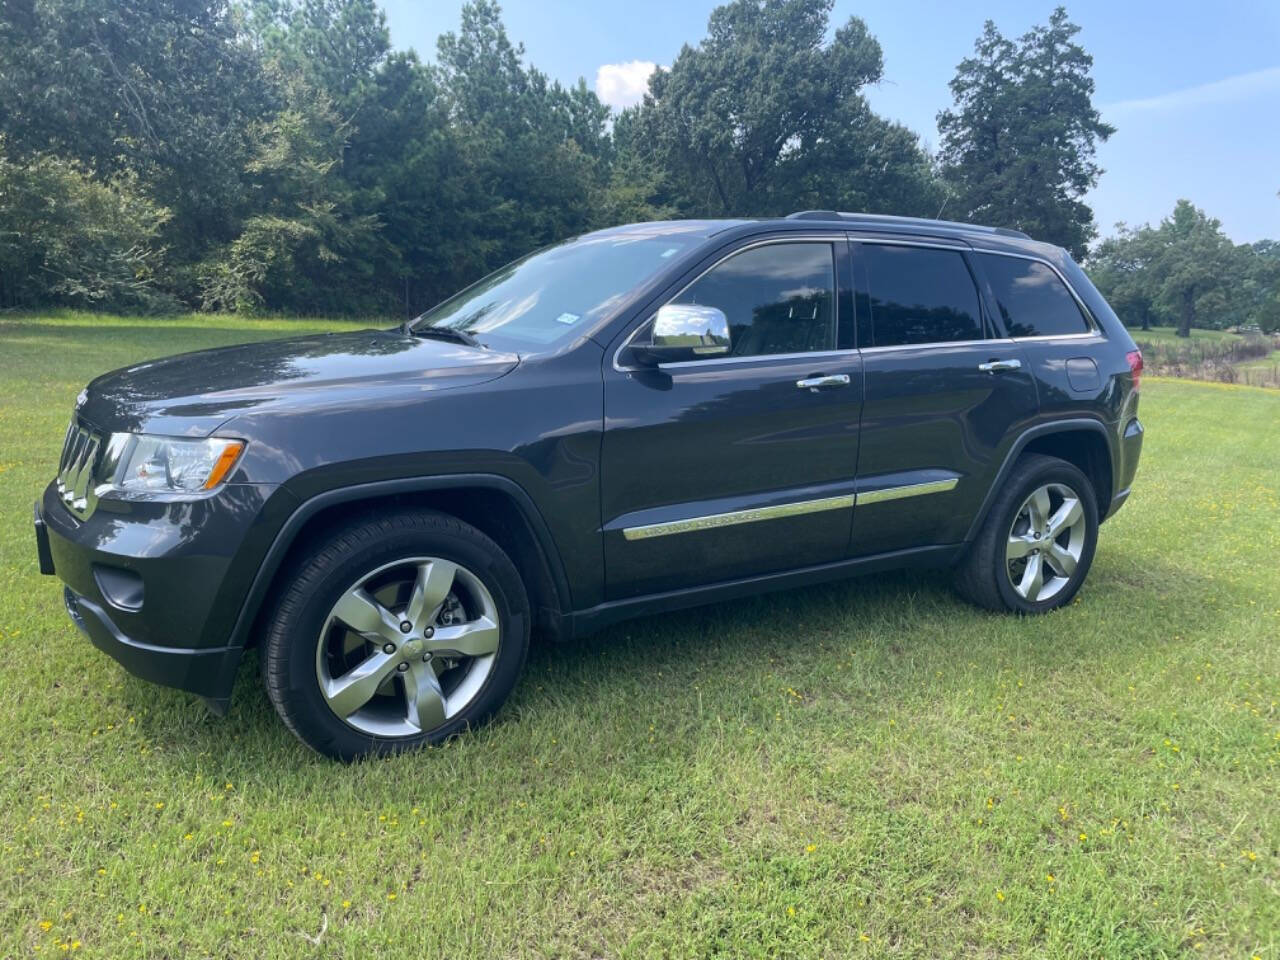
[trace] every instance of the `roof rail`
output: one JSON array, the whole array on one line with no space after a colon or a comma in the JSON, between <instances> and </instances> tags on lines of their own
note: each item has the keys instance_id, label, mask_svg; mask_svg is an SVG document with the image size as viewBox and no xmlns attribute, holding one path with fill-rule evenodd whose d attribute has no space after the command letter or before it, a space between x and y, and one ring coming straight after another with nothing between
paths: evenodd
<instances>
[{"instance_id":1,"label":"roof rail","mask_svg":"<svg viewBox=\"0 0 1280 960\"><path fill-rule=\"evenodd\" d=\"M994 227L934 219L863 213L841 212L826 210L805 210L789 214L786 219L799 220L843 221L911 225L927 227L944 227L953 229L1026 239L1032 239L1029 235L1021 231L1004 227Z\"/></svg>"}]
</instances>

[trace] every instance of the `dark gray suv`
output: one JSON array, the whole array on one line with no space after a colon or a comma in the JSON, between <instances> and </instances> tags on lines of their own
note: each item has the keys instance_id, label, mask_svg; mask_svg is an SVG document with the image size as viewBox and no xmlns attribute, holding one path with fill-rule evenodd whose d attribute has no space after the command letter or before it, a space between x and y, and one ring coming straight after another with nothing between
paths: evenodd
<instances>
[{"instance_id":1,"label":"dark gray suv","mask_svg":"<svg viewBox=\"0 0 1280 960\"><path fill-rule=\"evenodd\" d=\"M1094 554L1099 524L1128 497L1143 441L1137 411L1142 358L1114 313L1066 252L1013 231L920 220L811 211L776 220L647 223L600 231L530 254L402 326L218 349L139 364L98 378L79 396L56 478L35 508L41 568L62 578L67 612L93 643L139 676L194 692L223 712L244 650L257 644L268 694L289 728L315 749L342 759L445 739L488 718L516 684L532 633L565 638L629 617L900 566L953 567L959 591L985 608L1035 615L1066 604L1080 589Z\"/></svg>"}]
</instances>

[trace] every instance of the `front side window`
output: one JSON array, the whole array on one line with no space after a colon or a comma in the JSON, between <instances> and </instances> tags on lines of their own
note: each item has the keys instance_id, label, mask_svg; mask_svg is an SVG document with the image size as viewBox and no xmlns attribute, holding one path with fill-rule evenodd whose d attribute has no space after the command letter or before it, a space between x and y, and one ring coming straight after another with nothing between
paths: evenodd
<instances>
[{"instance_id":1,"label":"front side window","mask_svg":"<svg viewBox=\"0 0 1280 960\"><path fill-rule=\"evenodd\" d=\"M710 306L722 310L728 319L730 335L729 356L736 357L799 353L833 349L835 324L835 277L832 245L824 242L795 242L763 245L734 255L697 280L672 302L676 304Z\"/></svg>"},{"instance_id":2,"label":"front side window","mask_svg":"<svg viewBox=\"0 0 1280 960\"><path fill-rule=\"evenodd\" d=\"M962 254L956 251L926 247L865 243L859 248L869 294L867 346L886 346L978 340L984 337L978 292Z\"/></svg>"},{"instance_id":3,"label":"front side window","mask_svg":"<svg viewBox=\"0 0 1280 960\"><path fill-rule=\"evenodd\" d=\"M995 254L979 254L981 267L990 284L1009 337L1054 336L1085 333L1089 330L1086 320L1076 301L1056 273L1048 266L1040 262Z\"/></svg>"}]
</instances>

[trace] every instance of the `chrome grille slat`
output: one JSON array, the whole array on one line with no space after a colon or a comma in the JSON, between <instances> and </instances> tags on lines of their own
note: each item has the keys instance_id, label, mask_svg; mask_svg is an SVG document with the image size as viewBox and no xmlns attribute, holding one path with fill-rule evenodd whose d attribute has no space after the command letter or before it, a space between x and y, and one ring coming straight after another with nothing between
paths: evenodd
<instances>
[{"instance_id":1,"label":"chrome grille slat","mask_svg":"<svg viewBox=\"0 0 1280 960\"><path fill-rule=\"evenodd\" d=\"M94 469L101 446L101 438L76 423L73 418L67 434L57 476L57 490L63 502L71 512L82 518L87 517L96 501L93 491L93 479Z\"/></svg>"}]
</instances>

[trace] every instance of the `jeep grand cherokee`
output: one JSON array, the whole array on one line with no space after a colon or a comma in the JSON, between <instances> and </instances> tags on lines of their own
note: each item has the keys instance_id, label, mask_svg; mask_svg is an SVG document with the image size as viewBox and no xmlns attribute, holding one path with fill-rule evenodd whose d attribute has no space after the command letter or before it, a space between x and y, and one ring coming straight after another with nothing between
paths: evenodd
<instances>
[{"instance_id":1,"label":"jeep grand cherokee","mask_svg":"<svg viewBox=\"0 0 1280 960\"><path fill-rule=\"evenodd\" d=\"M1137 413L1141 355L1109 306L1066 252L1011 230L812 210L776 220L645 223L590 233L515 261L403 326L210 350L136 365L98 378L79 396L56 477L35 508L41 570L61 577L68 614L91 641L138 676L193 692L224 712L244 649L257 644L267 693L287 726L314 749L342 759L443 740L491 716L516 684L533 631L566 638L629 617L894 567L952 566L959 592L989 610L1042 614L1072 600L1091 566L1100 525L1128 496L1143 441Z\"/></svg>"}]
</instances>

